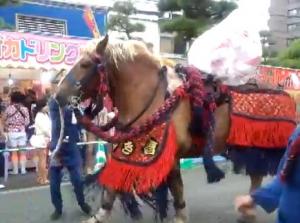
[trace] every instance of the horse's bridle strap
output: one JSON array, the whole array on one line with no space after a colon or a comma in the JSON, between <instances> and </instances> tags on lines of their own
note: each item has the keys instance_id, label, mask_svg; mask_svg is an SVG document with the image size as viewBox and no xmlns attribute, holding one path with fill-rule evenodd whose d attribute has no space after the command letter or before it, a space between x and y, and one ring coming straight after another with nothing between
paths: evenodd
<instances>
[{"instance_id":1,"label":"horse's bridle strap","mask_svg":"<svg viewBox=\"0 0 300 223\"><path fill-rule=\"evenodd\" d=\"M156 85L152 95L148 101L145 105L145 107L139 112L137 116L127 123L125 124L116 123L119 125L115 126L120 130L125 130L125 129L130 127L131 126L142 117L143 114L149 109L152 104L159 89L160 83L162 83L162 80L165 80L167 71L167 69L164 65L160 70L158 76L159 74L159 78Z\"/></svg>"},{"instance_id":2,"label":"horse's bridle strap","mask_svg":"<svg viewBox=\"0 0 300 223\"><path fill-rule=\"evenodd\" d=\"M70 72L65 78L71 86L73 86L80 85L80 81L76 80L73 74L73 72Z\"/></svg>"}]
</instances>

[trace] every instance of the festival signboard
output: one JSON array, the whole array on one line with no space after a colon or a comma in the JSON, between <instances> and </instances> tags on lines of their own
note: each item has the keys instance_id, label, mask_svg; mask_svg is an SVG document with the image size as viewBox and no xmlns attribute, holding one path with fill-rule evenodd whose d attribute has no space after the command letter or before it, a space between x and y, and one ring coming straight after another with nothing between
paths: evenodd
<instances>
[{"instance_id":1,"label":"festival signboard","mask_svg":"<svg viewBox=\"0 0 300 223\"><path fill-rule=\"evenodd\" d=\"M300 90L299 86L300 80L300 70L298 69L293 69L280 67L266 66L263 65L258 67L257 73L257 77L258 81L262 83L272 87L275 88L280 84L286 92L290 94L294 99L296 103L297 107L297 111L296 116L297 122L300 123Z\"/></svg>"},{"instance_id":2,"label":"festival signboard","mask_svg":"<svg viewBox=\"0 0 300 223\"><path fill-rule=\"evenodd\" d=\"M27 68L47 70L58 70L65 69L67 70L74 65L80 56L81 46L85 44L89 39L85 39L66 37L45 36L26 33L0 31L0 67L5 68L9 67L18 68Z\"/></svg>"},{"instance_id":3,"label":"festival signboard","mask_svg":"<svg viewBox=\"0 0 300 223\"><path fill-rule=\"evenodd\" d=\"M277 87L279 83L281 85L282 85L284 89L294 90L300 86L295 86L295 82L292 77L293 77L293 75L299 79L300 81L300 70L298 69L294 69L278 67L268 66L259 66L258 69L257 77L259 81L265 84L269 85L273 87Z\"/></svg>"}]
</instances>

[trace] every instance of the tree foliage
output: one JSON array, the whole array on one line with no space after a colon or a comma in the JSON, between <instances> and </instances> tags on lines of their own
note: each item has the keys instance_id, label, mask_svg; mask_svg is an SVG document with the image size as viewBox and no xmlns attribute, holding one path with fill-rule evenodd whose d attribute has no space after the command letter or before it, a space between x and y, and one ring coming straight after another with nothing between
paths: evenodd
<instances>
[{"instance_id":1,"label":"tree foliage","mask_svg":"<svg viewBox=\"0 0 300 223\"><path fill-rule=\"evenodd\" d=\"M0 0L0 7L4 7L11 4L17 4L21 1L17 0ZM0 29L13 29L15 28L11 25L6 23L4 19L0 17Z\"/></svg>"},{"instance_id":2,"label":"tree foliage","mask_svg":"<svg viewBox=\"0 0 300 223\"><path fill-rule=\"evenodd\" d=\"M279 53L279 55L272 61L271 65L285 67L297 69L300 69L300 38L299 40L295 40L288 48Z\"/></svg>"},{"instance_id":3,"label":"tree foliage","mask_svg":"<svg viewBox=\"0 0 300 223\"><path fill-rule=\"evenodd\" d=\"M222 20L233 10L237 7L236 3L232 1L228 1L224 0L220 1L204 0L160 0L158 5L160 12L171 12L180 11L184 14L180 17L176 17L170 20L166 20L161 22L161 27L162 31L171 32L175 32L179 35L184 37L187 41L197 36L202 33L206 30L211 26L217 23Z\"/></svg>"},{"instance_id":4,"label":"tree foliage","mask_svg":"<svg viewBox=\"0 0 300 223\"><path fill-rule=\"evenodd\" d=\"M263 51L263 59L264 59L262 63L264 64L268 64L275 59L273 58L277 56L277 55L275 51L272 51L272 48L269 48L276 43L275 42L270 31L268 30L263 30L258 34L260 34L262 47Z\"/></svg>"},{"instance_id":5,"label":"tree foliage","mask_svg":"<svg viewBox=\"0 0 300 223\"><path fill-rule=\"evenodd\" d=\"M5 6L9 4L17 4L21 1L17 0L0 0L0 6Z\"/></svg>"},{"instance_id":6,"label":"tree foliage","mask_svg":"<svg viewBox=\"0 0 300 223\"><path fill-rule=\"evenodd\" d=\"M112 10L115 14L111 15L109 18L108 25L108 29L115 31L121 32L125 33L128 39L132 39L132 38L131 34L135 32L142 32L145 30L145 26L141 23L133 23L131 22L129 17L134 14L136 13L136 9L131 1L120 1L114 3Z\"/></svg>"},{"instance_id":7,"label":"tree foliage","mask_svg":"<svg viewBox=\"0 0 300 223\"><path fill-rule=\"evenodd\" d=\"M3 29L9 30L13 30L15 28L13 26L7 23L6 23L4 19L0 17L0 30Z\"/></svg>"}]
</instances>

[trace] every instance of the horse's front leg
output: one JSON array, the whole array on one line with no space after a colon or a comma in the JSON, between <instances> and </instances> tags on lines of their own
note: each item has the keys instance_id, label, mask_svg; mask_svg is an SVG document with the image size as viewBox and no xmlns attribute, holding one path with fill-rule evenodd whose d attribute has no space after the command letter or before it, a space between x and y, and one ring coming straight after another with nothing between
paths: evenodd
<instances>
[{"instance_id":1,"label":"horse's front leg","mask_svg":"<svg viewBox=\"0 0 300 223\"><path fill-rule=\"evenodd\" d=\"M108 189L105 189L103 193L101 203L101 207L94 216L85 221L82 221L82 223L107 223L111 214L111 213L115 199L117 194L116 191Z\"/></svg>"},{"instance_id":2,"label":"horse's front leg","mask_svg":"<svg viewBox=\"0 0 300 223\"><path fill-rule=\"evenodd\" d=\"M174 199L174 202L175 216L173 220L174 223L186 223L188 222L188 218L186 208L186 203L184 199L183 183L181 174L179 162L176 163L178 164L176 164L171 172L168 177L168 182L169 188Z\"/></svg>"}]
</instances>

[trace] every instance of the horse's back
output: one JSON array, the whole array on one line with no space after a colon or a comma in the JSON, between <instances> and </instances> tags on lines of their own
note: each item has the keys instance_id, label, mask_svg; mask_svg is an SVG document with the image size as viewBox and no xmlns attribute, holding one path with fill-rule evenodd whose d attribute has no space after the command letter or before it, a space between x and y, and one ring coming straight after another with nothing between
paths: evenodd
<instances>
[{"instance_id":1,"label":"horse's back","mask_svg":"<svg viewBox=\"0 0 300 223\"><path fill-rule=\"evenodd\" d=\"M296 106L294 101L290 95L283 91L265 88L236 87L238 88L231 88L230 93L231 98L230 107L230 114L231 124L230 133L227 142L230 145L235 145L247 147L258 147L267 149L280 148L284 148L286 145L291 134L296 126Z\"/></svg>"}]
</instances>

